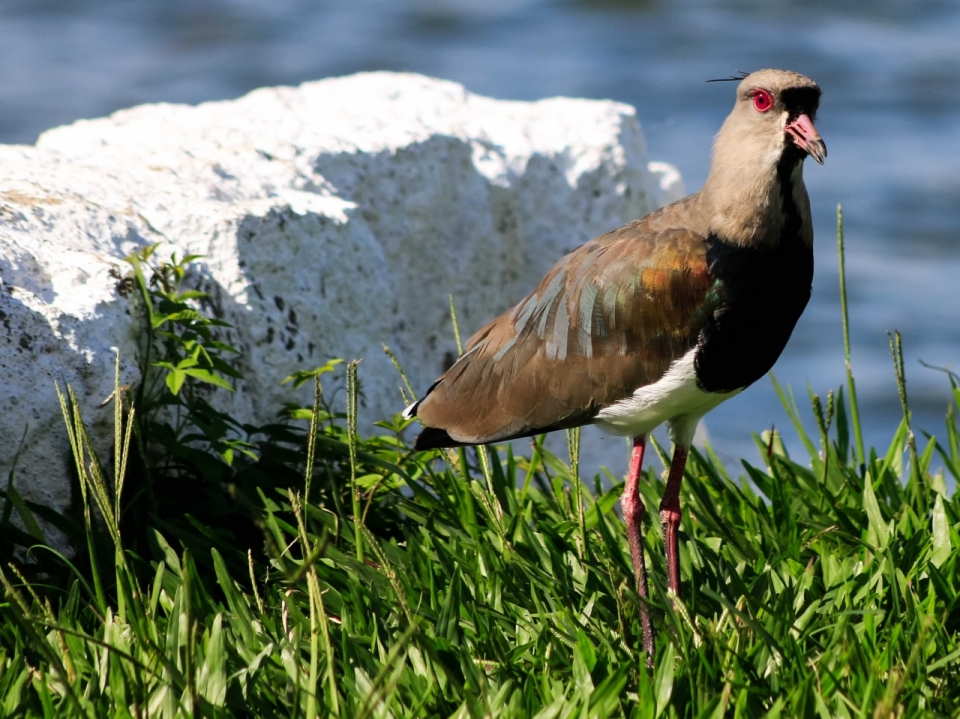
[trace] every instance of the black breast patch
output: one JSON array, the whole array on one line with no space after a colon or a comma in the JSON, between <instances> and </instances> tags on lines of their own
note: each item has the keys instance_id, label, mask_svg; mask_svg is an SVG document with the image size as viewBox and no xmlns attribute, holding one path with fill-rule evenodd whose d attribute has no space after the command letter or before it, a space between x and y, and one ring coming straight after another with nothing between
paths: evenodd
<instances>
[{"instance_id":1,"label":"black breast patch","mask_svg":"<svg viewBox=\"0 0 960 719\"><path fill-rule=\"evenodd\" d=\"M813 274L813 251L802 242L800 217L793 203L789 175L785 168L779 172L784 196L785 223L778 245L771 249L743 247L726 242L712 234L708 239L707 261L716 280L719 305L701 333L694 365L699 385L707 392L727 392L743 388L758 380L771 369L783 350L810 297Z\"/></svg>"}]
</instances>

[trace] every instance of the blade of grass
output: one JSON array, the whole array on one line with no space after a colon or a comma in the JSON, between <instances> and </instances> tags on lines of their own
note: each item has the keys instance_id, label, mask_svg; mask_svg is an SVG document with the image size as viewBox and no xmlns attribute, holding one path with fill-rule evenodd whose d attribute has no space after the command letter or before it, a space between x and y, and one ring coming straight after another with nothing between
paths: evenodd
<instances>
[{"instance_id":1,"label":"blade of grass","mask_svg":"<svg viewBox=\"0 0 960 719\"><path fill-rule=\"evenodd\" d=\"M461 338L460 330L455 310L453 295L450 293L449 298L450 313L458 352L458 356L463 354L463 348Z\"/></svg>"}]
</instances>

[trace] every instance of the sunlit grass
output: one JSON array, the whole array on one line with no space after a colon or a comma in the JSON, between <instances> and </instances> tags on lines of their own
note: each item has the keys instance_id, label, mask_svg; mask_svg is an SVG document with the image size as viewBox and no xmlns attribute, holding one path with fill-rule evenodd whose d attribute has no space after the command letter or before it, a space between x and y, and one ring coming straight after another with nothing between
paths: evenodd
<instances>
[{"instance_id":1,"label":"sunlit grass","mask_svg":"<svg viewBox=\"0 0 960 719\"><path fill-rule=\"evenodd\" d=\"M115 394L118 448L110 471L95 457L71 394L63 402L82 491L79 516L58 516L7 491L2 529L7 545L44 545L42 519L69 535L78 553L71 560L36 547L24 557L5 551L0 633L0 705L5 716L498 717L882 717L955 716L960 702L960 624L957 558L960 500L930 468L934 458L960 479L959 390L954 382L944 441L915 444L896 341L893 377L903 392L905 415L886 448L862 449L852 382L825 400L811 398L817 426L804 429L789 391L782 397L807 454L790 458L777 436L757 436L758 459L732 477L710 452L692 452L683 489L682 596L675 607L667 600L660 526L644 527L657 637L655 670L646 670L629 554L617 506L621 484L604 491L599 478L582 478L535 440L530 460L501 449L412 455L401 439L406 423L397 416L381 425L382 435L363 439L354 432L356 382L350 381L349 419L328 411L318 386L315 408L290 411L291 420L236 441L185 439L174 463L168 441L151 451L147 425ZM664 481L649 470L641 487L646 506L658 507ZM145 506L148 481L160 497L168 480L181 492L174 503ZM214 511L206 504L215 489L228 498Z\"/></svg>"}]
</instances>

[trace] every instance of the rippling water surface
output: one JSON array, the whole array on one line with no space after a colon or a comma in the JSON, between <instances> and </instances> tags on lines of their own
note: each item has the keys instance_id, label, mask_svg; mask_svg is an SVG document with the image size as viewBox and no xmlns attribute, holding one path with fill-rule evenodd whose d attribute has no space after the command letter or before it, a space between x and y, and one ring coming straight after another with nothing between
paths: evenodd
<instances>
[{"instance_id":1,"label":"rippling water surface","mask_svg":"<svg viewBox=\"0 0 960 719\"><path fill-rule=\"evenodd\" d=\"M705 180L712 137L732 105L730 85L704 84L705 79L766 67L791 68L814 77L825 91L817 124L830 149L826 166L807 166L806 177L816 222L817 262L814 296L775 372L803 396L808 385L821 394L843 381L843 364L836 267L835 210L839 202L845 209L853 353L868 443L887 442L900 416L885 332L897 328L903 333L911 403L919 426L940 434L949 391L944 375L921 367L917 360L960 368L960 10L958 2L709 1L543 0L271 0L95 2L91 0L1 0L0 5L0 142L32 142L43 129L145 102L197 102L238 96L252 89L374 69L411 70L464 83L472 91L501 98L528 99L559 95L617 99L637 106L652 156L678 165L691 192ZM711 414L707 421L714 444L726 458L755 456L748 432L788 424L769 382L764 380Z\"/></svg>"}]
</instances>

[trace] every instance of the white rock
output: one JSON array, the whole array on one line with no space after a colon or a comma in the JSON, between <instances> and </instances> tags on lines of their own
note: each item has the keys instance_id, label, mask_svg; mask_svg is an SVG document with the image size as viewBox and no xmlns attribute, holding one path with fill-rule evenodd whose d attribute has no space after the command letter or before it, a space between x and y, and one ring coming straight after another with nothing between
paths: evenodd
<instances>
[{"instance_id":1,"label":"white rock","mask_svg":"<svg viewBox=\"0 0 960 719\"><path fill-rule=\"evenodd\" d=\"M664 162L654 161L647 164L647 168L657 179L655 198L659 205L665 205L679 200L687 195L681 174L675 166Z\"/></svg>"},{"instance_id":2,"label":"white rock","mask_svg":"<svg viewBox=\"0 0 960 719\"><path fill-rule=\"evenodd\" d=\"M5 377L0 392L0 474L5 478L26 427L26 437L17 468L18 486L27 497L62 509L69 501L68 449L53 382L73 385L103 447L110 443L112 410L97 406L113 389L114 346L121 352L124 382L136 381L140 322L134 303L118 293L118 276L129 271L122 258L139 246L163 241L162 253L201 253L200 270L225 319L236 326L229 339L243 352L242 369L248 378L235 395L220 398L240 420L268 422L292 392L279 381L295 370L316 366L333 357L362 357L361 378L365 399L360 419L368 424L402 409L398 378L380 345L393 347L417 390L423 391L456 353L447 304L453 294L464 335L521 298L562 254L596 234L643 215L683 191L677 172L667 165L648 167L643 136L632 107L616 103L557 98L533 103L500 101L469 94L461 85L410 74L373 73L254 92L238 100L197 106L145 105L43 133L35 147L0 146L0 322L0 365Z\"/></svg>"}]
</instances>

